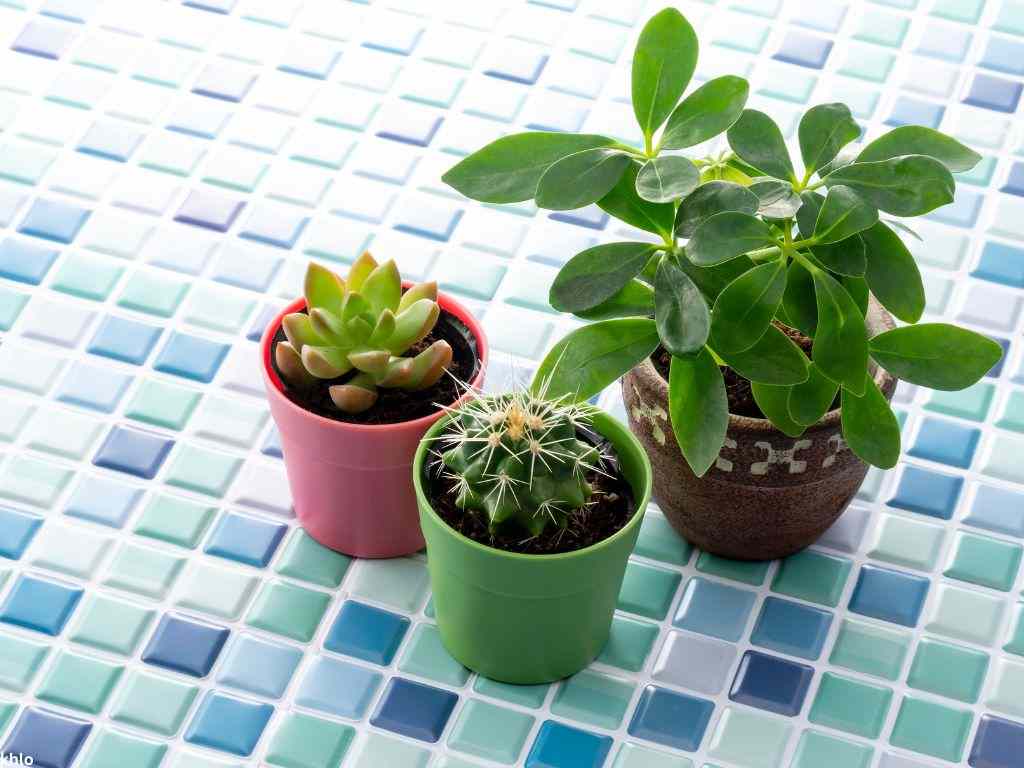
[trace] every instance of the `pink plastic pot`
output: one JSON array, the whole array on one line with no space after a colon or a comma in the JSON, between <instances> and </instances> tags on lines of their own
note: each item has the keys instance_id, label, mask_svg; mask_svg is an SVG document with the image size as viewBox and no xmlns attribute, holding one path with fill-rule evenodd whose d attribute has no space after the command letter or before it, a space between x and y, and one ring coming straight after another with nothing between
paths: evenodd
<instances>
[{"instance_id":1,"label":"pink plastic pot","mask_svg":"<svg viewBox=\"0 0 1024 768\"><path fill-rule=\"evenodd\" d=\"M300 298L285 308L264 331L260 347L264 380L271 411L279 432L296 516L307 532L321 544L354 557L385 558L410 554L424 547L412 477L412 466L418 443L429 428L443 415L441 411L407 422L378 425L351 424L322 417L297 405L285 395L283 385L271 363L272 343L284 315L304 309L305 300ZM438 304L468 327L476 339L480 368L472 384L476 388L483 385L488 353L487 341L479 324L463 306L446 295L439 295Z\"/></svg>"}]
</instances>

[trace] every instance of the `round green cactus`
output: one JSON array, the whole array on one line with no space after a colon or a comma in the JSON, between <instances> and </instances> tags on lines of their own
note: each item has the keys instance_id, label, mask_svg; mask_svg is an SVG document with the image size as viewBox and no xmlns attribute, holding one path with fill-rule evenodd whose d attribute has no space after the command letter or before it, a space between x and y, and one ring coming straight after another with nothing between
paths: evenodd
<instances>
[{"instance_id":1,"label":"round green cactus","mask_svg":"<svg viewBox=\"0 0 1024 768\"><path fill-rule=\"evenodd\" d=\"M588 473L599 472L600 450L578 438L577 428L588 426L586 406L545 399L523 391L475 399L453 411L453 428L441 438L444 448L441 454L444 476L455 483L458 493L456 504L462 510L487 514L491 534L521 532L537 537L550 526L565 529L573 515L590 505L593 489L587 478Z\"/></svg>"}]
</instances>

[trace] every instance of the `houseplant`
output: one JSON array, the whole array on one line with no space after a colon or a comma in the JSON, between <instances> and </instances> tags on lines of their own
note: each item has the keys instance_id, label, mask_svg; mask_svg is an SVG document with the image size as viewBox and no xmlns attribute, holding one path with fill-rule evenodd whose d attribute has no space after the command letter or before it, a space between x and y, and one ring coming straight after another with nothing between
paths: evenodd
<instances>
[{"instance_id":1,"label":"houseplant","mask_svg":"<svg viewBox=\"0 0 1024 768\"><path fill-rule=\"evenodd\" d=\"M916 324L924 310L923 280L899 233L907 228L879 215L920 216L954 200L954 173L974 167L980 156L953 139L927 127L899 126L852 153L844 150L862 131L843 104L815 105L802 116L797 134L804 169L795 169L781 131L767 114L746 108L746 81L728 76L710 80L681 100L697 60L697 38L682 14L668 8L650 19L640 35L632 65L632 99L645 147L631 147L608 137L523 133L500 139L461 161L444 176L448 183L470 197L496 203L534 199L540 208L574 208L596 202L607 213L654 236L654 242L615 242L592 247L569 259L551 286L551 305L590 322L558 342L537 371L554 393L588 399L620 376L631 427L645 445L655 468L654 496L682 536L713 553L752 560L784 556L812 542L838 517L860 485L869 465L892 467L900 454L899 425L889 406L896 377L934 389L964 389L984 375L1002 354L998 344L978 334L943 323ZM673 152L704 142L727 130L728 151L692 159ZM895 329L891 315L910 325Z\"/></svg>"},{"instance_id":2,"label":"houseplant","mask_svg":"<svg viewBox=\"0 0 1024 768\"><path fill-rule=\"evenodd\" d=\"M446 295L438 295L436 283L403 284L393 260L379 264L367 253L354 262L345 280L317 263L309 263L303 296L286 307L264 331L260 348L264 380L272 414L278 428L296 514L310 535L328 547L359 557L394 557L423 548L410 472L416 448L425 431L442 416L442 409L465 396L460 380L481 386L487 359L487 342L480 327L466 309Z\"/></svg>"},{"instance_id":3,"label":"houseplant","mask_svg":"<svg viewBox=\"0 0 1024 768\"><path fill-rule=\"evenodd\" d=\"M536 684L565 677L588 665L605 645L630 552L635 544L651 487L651 469L643 449L623 424L593 407L519 391L467 401L430 429L416 455L414 474L438 624L445 647L459 662L485 676L511 683Z\"/></svg>"}]
</instances>

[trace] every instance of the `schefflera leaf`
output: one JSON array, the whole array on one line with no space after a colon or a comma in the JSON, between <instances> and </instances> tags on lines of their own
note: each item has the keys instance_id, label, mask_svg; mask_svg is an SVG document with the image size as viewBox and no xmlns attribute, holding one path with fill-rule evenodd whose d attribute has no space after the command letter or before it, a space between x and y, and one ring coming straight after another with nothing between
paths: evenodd
<instances>
[{"instance_id":1,"label":"schefflera leaf","mask_svg":"<svg viewBox=\"0 0 1024 768\"><path fill-rule=\"evenodd\" d=\"M898 462L901 446L899 422L871 375L866 375L862 395L858 397L851 389L843 388L841 399L841 425L844 439L852 451L865 462L883 469L892 468Z\"/></svg>"},{"instance_id":2,"label":"schefflera leaf","mask_svg":"<svg viewBox=\"0 0 1024 768\"><path fill-rule=\"evenodd\" d=\"M695 475L703 476L713 465L722 447L728 427L728 402L726 388L721 370L710 352L705 348L696 354L679 357L673 356L670 364L669 387L669 413L674 435L684 457Z\"/></svg>"},{"instance_id":3,"label":"schefflera leaf","mask_svg":"<svg viewBox=\"0 0 1024 768\"><path fill-rule=\"evenodd\" d=\"M872 337L869 347L871 356L884 368L898 378L933 389L948 391L956 391L972 385L982 378L1002 357L1002 348L995 341L975 332L944 323L924 323L894 329Z\"/></svg>"},{"instance_id":4,"label":"schefflera leaf","mask_svg":"<svg viewBox=\"0 0 1024 768\"><path fill-rule=\"evenodd\" d=\"M656 249L653 244L636 242L617 242L593 246L575 255L562 267L552 284L549 297L553 309L566 312L579 312L591 309L608 300L621 290L642 271Z\"/></svg>"},{"instance_id":5,"label":"schefflera leaf","mask_svg":"<svg viewBox=\"0 0 1024 768\"><path fill-rule=\"evenodd\" d=\"M650 137L664 122L678 102L690 80L696 67L699 46L696 34L684 16L675 8L666 8L651 18L641 31L633 57L631 82L633 107L638 124L646 137Z\"/></svg>"}]
</instances>

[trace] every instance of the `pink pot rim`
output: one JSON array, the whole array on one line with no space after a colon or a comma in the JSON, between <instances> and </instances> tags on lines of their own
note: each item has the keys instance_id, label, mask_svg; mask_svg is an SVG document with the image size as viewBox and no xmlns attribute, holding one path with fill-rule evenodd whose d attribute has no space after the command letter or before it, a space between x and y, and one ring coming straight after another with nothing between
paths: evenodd
<instances>
[{"instance_id":1,"label":"pink pot rim","mask_svg":"<svg viewBox=\"0 0 1024 768\"><path fill-rule=\"evenodd\" d=\"M274 338L285 314L299 311L306 306L305 297L299 297L284 307L264 330L260 343L260 355L264 375L281 396L282 404L329 428L335 428L341 431L380 432L416 427L429 428L444 411L441 409L413 420L383 424L362 424L345 422L323 417L296 404L285 392L285 387L271 364L271 354ZM437 301L441 308L454 316L467 326L476 339L479 368L471 384L472 389L478 389L482 384L488 362L489 346L481 325L465 306L447 294L439 292ZM449 407L455 407L468 397L468 393ZM403 287L408 289L413 283L403 280Z\"/></svg>"}]
</instances>

